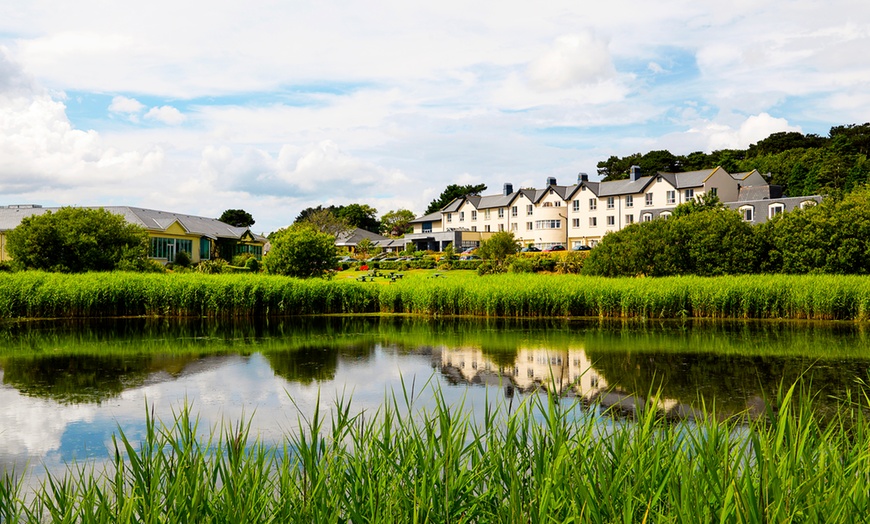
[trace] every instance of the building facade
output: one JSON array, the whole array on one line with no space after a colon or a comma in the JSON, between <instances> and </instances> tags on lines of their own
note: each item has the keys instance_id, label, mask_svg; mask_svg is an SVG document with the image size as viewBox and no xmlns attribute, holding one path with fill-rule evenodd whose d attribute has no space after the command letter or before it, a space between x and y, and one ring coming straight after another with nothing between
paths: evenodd
<instances>
[{"instance_id":1,"label":"building facade","mask_svg":"<svg viewBox=\"0 0 870 524\"><path fill-rule=\"evenodd\" d=\"M779 186L770 186L758 171L732 174L721 168L679 173L657 173L645 176L634 166L628 179L605 182L592 182L582 172L574 185L559 185L555 178L547 178L544 189L520 189L515 192L512 184L505 184L502 194L485 196L470 195L458 198L436 213L421 217L412 222L415 231L405 237L406 241L415 243L418 249L442 250L448 241L463 247L473 246L497 231L511 231L522 245L546 249L561 246L571 249L581 246L595 246L607 233L617 231L633 223L668 217L676 206L706 194L715 195L728 207L740 211L746 221L756 223L766 220L778 213L817 203L822 199L818 196L784 198Z\"/></svg>"}]
</instances>

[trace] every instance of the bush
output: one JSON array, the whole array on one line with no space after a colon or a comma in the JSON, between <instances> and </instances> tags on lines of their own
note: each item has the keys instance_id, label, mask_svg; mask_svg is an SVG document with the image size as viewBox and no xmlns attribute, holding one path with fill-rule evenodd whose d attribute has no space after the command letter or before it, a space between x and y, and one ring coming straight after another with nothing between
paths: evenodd
<instances>
[{"instance_id":1,"label":"bush","mask_svg":"<svg viewBox=\"0 0 870 524\"><path fill-rule=\"evenodd\" d=\"M534 273L534 263L532 259L528 257L512 257L508 262L508 268L509 272L514 273Z\"/></svg>"},{"instance_id":2,"label":"bush","mask_svg":"<svg viewBox=\"0 0 870 524\"><path fill-rule=\"evenodd\" d=\"M179 266L183 268L188 268L191 264L191 258L189 254L185 251L177 252L173 261L173 266Z\"/></svg>"},{"instance_id":3,"label":"bush","mask_svg":"<svg viewBox=\"0 0 870 524\"><path fill-rule=\"evenodd\" d=\"M253 272L258 272L260 268L260 263L257 258L252 256L252 257L245 261L244 267L249 270Z\"/></svg>"},{"instance_id":4,"label":"bush","mask_svg":"<svg viewBox=\"0 0 870 524\"><path fill-rule=\"evenodd\" d=\"M484 261L479 261L480 263L477 269L477 274L482 276L485 275L504 273L506 270L504 265L496 262L492 260L482 260Z\"/></svg>"},{"instance_id":5,"label":"bush","mask_svg":"<svg viewBox=\"0 0 870 524\"><path fill-rule=\"evenodd\" d=\"M327 271L333 270L337 263L337 253L335 245L335 237L327 233L323 233L308 224L298 224L286 229L280 230L272 235L272 250L265 256L264 263L268 273L302 278L313 277L323 277Z\"/></svg>"},{"instance_id":6,"label":"bush","mask_svg":"<svg viewBox=\"0 0 870 524\"><path fill-rule=\"evenodd\" d=\"M228 272L228 263L224 259L218 258L219 259L201 261L196 267L196 271L199 273L208 274L219 274Z\"/></svg>"}]
</instances>

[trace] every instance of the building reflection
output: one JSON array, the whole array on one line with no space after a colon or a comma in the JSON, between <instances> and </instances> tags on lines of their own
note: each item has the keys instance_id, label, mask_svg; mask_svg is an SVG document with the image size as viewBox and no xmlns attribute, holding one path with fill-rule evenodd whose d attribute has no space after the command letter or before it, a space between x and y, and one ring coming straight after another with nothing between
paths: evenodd
<instances>
[{"instance_id":1,"label":"building reflection","mask_svg":"<svg viewBox=\"0 0 870 524\"><path fill-rule=\"evenodd\" d=\"M477 347L442 348L433 352L433 363L449 383L494 386L502 387L506 397L510 397L517 393L532 393L544 391L564 397L573 397L587 403L596 403L603 407L629 414L643 408L648 399L610 384L606 379L593 365L585 350L581 348L558 350L543 348L518 348L515 353L492 355ZM695 410L675 399L658 398L656 408L667 415L682 418L692 417L697 414Z\"/></svg>"}]
</instances>

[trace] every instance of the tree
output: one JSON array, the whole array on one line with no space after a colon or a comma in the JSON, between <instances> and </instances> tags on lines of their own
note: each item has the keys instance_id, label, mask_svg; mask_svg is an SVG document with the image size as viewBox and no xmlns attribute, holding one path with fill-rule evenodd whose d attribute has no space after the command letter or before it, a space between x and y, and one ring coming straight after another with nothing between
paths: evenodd
<instances>
[{"instance_id":1,"label":"tree","mask_svg":"<svg viewBox=\"0 0 870 524\"><path fill-rule=\"evenodd\" d=\"M477 252L483 259L492 261L496 265L501 266L509 256L514 255L519 251L520 247L513 233L508 231L496 232L487 240L481 242Z\"/></svg>"},{"instance_id":2,"label":"tree","mask_svg":"<svg viewBox=\"0 0 870 524\"><path fill-rule=\"evenodd\" d=\"M102 208L98 209L64 207L55 212L49 211L43 214L24 218L19 226L7 233L7 250L17 265L24 268L63 272L108 271L119 269L145 269L148 261L149 238L145 229L127 222L122 215L112 213Z\"/></svg>"},{"instance_id":3,"label":"tree","mask_svg":"<svg viewBox=\"0 0 870 524\"><path fill-rule=\"evenodd\" d=\"M377 210L369 205L361 204L351 204L340 208L336 212L337 217L343 219L346 223L352 227L363 229L375 233L379 233L381 228L380 222L377 218Z\"/></svg>"},{"instance_id":4,"label":"tree","mask_svg":"<svg viewBox=\"0 0 870 524\"><path fill-rule=\"evenodd\" d=\"M241 209L227 209L222 214L218 220L227 224L237 227L243 227L248 228L253 225L255 221L251 214Z\"/></svg>"},{"instance_id":5,"label":"tree","mask_svg":"<svg viewBox=\"0 0 870 524\"><path fill-rule=\"evenodd\" d=\"M486 184L468 185L460 185L452 184L447 186L438 198L433 200L429 205L424 214L430 214L438 211L457 198L469 195L478 195L487 189Z\"/></svg>"},{"instance_id":6,"label":"tree","mask_svg":"<svg viewBox=\"0 0 870 524\"><path fill-rule=\"evenodd\" d=\"M350 232L353 228L346 219L337 216L334 211L335 207L323 208L319 206L316 208L310 208L302 212L293 225L309 225L321 232L337 237L345 233Z\"/></svg>"},{"instance_id":7,"label":"tree","mask_svg":"<svg viewBox=\"0 0 870 524\"><path fill-rule=\"evenodd\" d=\"M355 250L357 255L362 259L368 258L369 254L377 248L372 241L368 238L362 238L357 244Z\"/></svg>"},{"instance_id":8,"label":"tree","mask_svg":"<svg viewBox=\"0 0 870 524\"><path fill-rule=\"evenodd\" d=\"M299 224L275 232L271 241L272 247L263 260L268 273L302 278L317 277L322 277L330 270L335 268L337 263L337 253L334 236L320 231L308 224Z\"/></svg>"},{"instance_id":9,"label":"tree","mask_svg":"<svg viewBox=\"0 0 870 524\"><path fill-rule=\"evenodd\" d=\"M393 237L402 237L404 234L413 232L413 228L410 223L416 217L412 211L405 209L399 209L395 211L390 211L382 216L380 221L383 233Z\"/></svg>"}]
</instances>

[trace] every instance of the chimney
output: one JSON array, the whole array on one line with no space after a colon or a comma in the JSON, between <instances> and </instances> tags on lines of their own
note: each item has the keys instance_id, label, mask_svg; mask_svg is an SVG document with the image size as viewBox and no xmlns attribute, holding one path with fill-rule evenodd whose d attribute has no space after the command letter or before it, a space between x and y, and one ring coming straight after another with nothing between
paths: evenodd
<instances>
[{"instance_id":1,"label":"chimney","mask_svg":"<svg viewBox=\"0 0 870 524\"><path fill-rule=\"evenodd\" d=\"M503 196L507 196L513 193L513 187L512 183L504 183L503 190Z\"/></svg>"},{"instance_id":2,"label":"chimney","mask_svg":"<svg viewBox=\"0 0 870 524\"><path fill-rule=\"evenodd\" d=\"M557 185L557 182L555 177L548 177L547 180L547 186L553 186Z\"/></svg>"},{"instance_id":3,"label":"chimney","mask_svg":"<svg viewBox=\"0 0 870 524\"><path fill-rule=\"evenodd\" d=\"M630 180L633 182L637 181L640 176L640 170L641 170L640 166L634 165L630 167Z\"/></svg>"},{"instance_id":4,"label":"chimney","mask_svg":"<svg viewBox=\"0 0 870 524\"><path fill-rule=\"evenodd\" d=\"M582 172L578 174L578 178L577 180L578 184L582 183L583 182L588 182L588 174Z\"/></svg>"}]
</instances>

